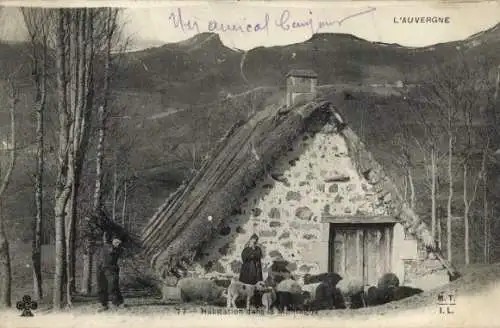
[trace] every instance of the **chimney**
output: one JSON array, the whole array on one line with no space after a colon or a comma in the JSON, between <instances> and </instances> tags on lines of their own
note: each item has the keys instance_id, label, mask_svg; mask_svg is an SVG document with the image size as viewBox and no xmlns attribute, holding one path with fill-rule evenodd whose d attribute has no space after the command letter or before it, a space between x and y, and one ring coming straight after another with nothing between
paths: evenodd
<instances>
[{"instance_id":1,"label":"chimney","mask_svg":"<svg viewBox=\"0 0 500 328\"><path fill-rule=\"evenodd\" d=\"M317 79L317 75L314 71L306 69L294 69L289 72L286 76L286 83L287 87L286 94L286 103L287 107L291 107L296 106L300 104L305 104L309 102L313 101L316 96Z\"/></svg>"}]
</instances>

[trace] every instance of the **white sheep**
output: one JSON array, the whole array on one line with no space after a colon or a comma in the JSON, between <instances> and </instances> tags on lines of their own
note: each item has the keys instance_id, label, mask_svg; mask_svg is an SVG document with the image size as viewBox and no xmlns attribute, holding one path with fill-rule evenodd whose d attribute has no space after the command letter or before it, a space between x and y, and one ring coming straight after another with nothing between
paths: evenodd
<instances>
[{"instance_id":1,"label":"white sheep","mask_svg":"<svg viewBox=\"0 0 500 328\"><path fill-rule=\"evenodd\" d=\"M365 296L364 294L365 290L365 286L361 280L355 279L344 278L337 283L336 287L340 292L343 299L347 308L352 304L352 297L360 295L363 306L366 307Z\"/></svg>"},{"instance_id":2,"label":"white sheep","mask_svg":"<svg viewBox=\"0 0 500 328\"><path fill-rule=\"evenodd\" d=\"M198 278L183 278L178 281L177 286L179 290L181 299L183 302L200 301L206 302L211 304L220 302L224 299L225 288L217 285L214 281L206 279Z\"/></svg>"},{"instance_id":3,"label":"white sheep","mask_svg":"<svg viewBox=\"0 0 500 328\"><path fill-rule=\"evenodd\" d=\"M276 287L276 291L279 292L288 292L292 294L301 294L302 292L302 287L298 281L291 279L283 279Z\"/></svg>"}]
</instances>

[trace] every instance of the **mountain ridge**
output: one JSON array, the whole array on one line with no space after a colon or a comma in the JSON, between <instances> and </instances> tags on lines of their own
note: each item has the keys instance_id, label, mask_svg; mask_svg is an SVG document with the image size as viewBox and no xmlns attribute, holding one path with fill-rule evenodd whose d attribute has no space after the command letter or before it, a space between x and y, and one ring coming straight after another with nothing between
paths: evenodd
<instances>
[{"instance_id":1,"label":"mountain ridge","mask_svg":"<svg viewBox=\"0 0 500 328\"><path fill-rule=\"evenodd\" d=\"M393 42L371 41L349 33L319 32L312 35L309 39L289 44L289 45L298 44L305 42L310 41L319 35L344 35L349 36L360 41L364 41L376 44L392 46L400 48L413 49L421 49L432 48L440 45L449 44L471 40L482 37L486 34L497 32L500 28L500 22L491 27L481 31L472 34L464 38L451 41L443 42L422 46L408 46ZM221 44L228 48L238 52L247 52L257 48L263 47L267 48L276 46L257 46L247 50L242 50L238 48L233 48L226 45L222 42L218 33L214 32L202 32L193 36L177 42L164 42L157 40L153 40L157 45L136 50L128 51L133 52L144 51L149 49L161 47L167 45L171 45L188 44L192 43L202 36L208 37L209 36L217 36L217 38ZM152 41L148 43L153 43Z\"/></svg>"}]
</instances>

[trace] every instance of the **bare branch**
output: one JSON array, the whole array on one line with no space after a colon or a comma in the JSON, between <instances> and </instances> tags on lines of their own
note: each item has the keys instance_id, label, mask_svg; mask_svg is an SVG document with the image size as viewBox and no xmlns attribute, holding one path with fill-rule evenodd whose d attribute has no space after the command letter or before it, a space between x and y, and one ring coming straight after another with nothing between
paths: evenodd
<instances>
[{"instance_id":1,"label":"bare branch","mask_svg":"<svg viewBox=\"0 0 500 328\"><path fill-rule=\"evenodd\" d=\"M7 170L2 180L0 187L0 195L1 197L8 186L10 182L11 175L17 158L16 139L15 108L18 101L18 97L17 90L15 86L13 80L12 76L8 78L9 90L9 108L11 124L11 132L10 130L11 135L10 160L8 165Z\"/></svg>"},{"instance_id":2,"label":"bare branch","mask_svg":"<svg viewBox=\"0 0 500 328\"><path fill-rule=\"evenodd\" d=\"M471 198L468 202L468 206L471 206L472 203L476 198L479 182L485 178L486 172L484 172L485 168L485 164L489 150L490 138L488 138L486 144L485 148L483 151L481 170L478 174L476 180L475 178L475 182L472 195L471 194Z\"/></svg>"}]
</instances>

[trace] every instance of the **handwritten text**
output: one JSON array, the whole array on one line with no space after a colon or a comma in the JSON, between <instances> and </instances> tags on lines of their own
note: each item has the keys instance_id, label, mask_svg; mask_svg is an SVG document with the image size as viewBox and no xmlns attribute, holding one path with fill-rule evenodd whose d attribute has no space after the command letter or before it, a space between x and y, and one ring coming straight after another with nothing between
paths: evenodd
<instances>
[{"instance_id":1,"label":"handwritten text","mask_svg":"<svg viewBox=\"0 0 500 328\"><path fill-rule=\"evenodd\" d=\"M209 32L224 33L234 32L243 33L258 33L262 32L269 33L271 28L275 28L281 31L290 31L303 29L307 29L313 34L333 26L340 26L347 21L373 12L377 9L372 6L354 13L340 18L330 19L318 19L314 17L313 13L309 10L306 17L298 18L292 16L290 10L286 9L282 11L274 20L269 13L263 13L261 18L251 21L246 18L242 18L239 22L231 21L222 21L212 18L203 24L200 20L194 17L190 18L186 18L181 8L178 8L169 15L169 20L174 28L178 29L184 32L194 31L197 33L203 32L201 26L205 26L205 30Z\"/></svg>"}]
</instances>

